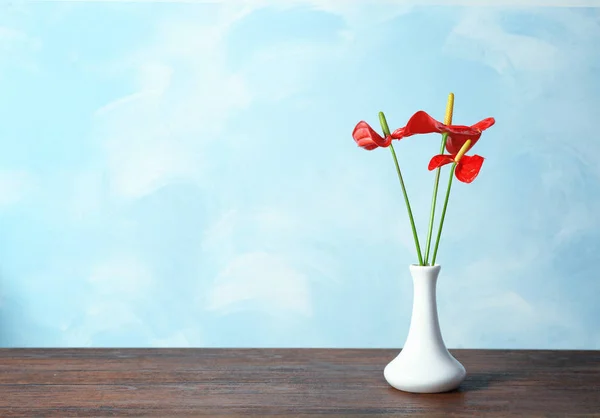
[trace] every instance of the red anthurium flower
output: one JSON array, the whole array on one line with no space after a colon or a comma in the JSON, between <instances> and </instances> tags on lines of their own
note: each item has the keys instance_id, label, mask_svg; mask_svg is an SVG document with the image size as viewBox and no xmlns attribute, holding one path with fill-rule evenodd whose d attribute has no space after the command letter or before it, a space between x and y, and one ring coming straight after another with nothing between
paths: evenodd
<instances>
[{"instance_id":1,"label":"red anthurium flower","mask_svg":"<svg viewBox=\"0 0 600 418\"><path fill-rule=\"evenodd\" d=\"M446 125L436 120L424 111L418 111L410 118L405 127L396 130L390 135L394 139L400 139L417 134L438 133L448 133L448 137L446 143L446 149L451 154L457 154L467 140L471 140L470 149L477 141L481 135L482 131L492 126L495 122L495 118L487 118L471 126L455 125Z\"/></svg>"},{"instance_id":2,"label":"red anthurium flower","mask_svg":"<svg viewBox=\"0 0 600 418\"><path fill-rule=\"evenodd\" d=\"M391 143L392 137L390 136L386 137L385 139L375 131L364 121L360 121L356 126L353 131L352 135L357 145L367 150L372 150L378 147L388 147Z\"/></svg>"},{"instance_id":3,"label":"red anthurium flower","mask_svg":"<svg viewBox=\"0 0 600 418\"><path fill-rule=\"evenodd\" d=\"M484 158L478 155L469 156L465 155L460 156L458 155L449 155L445 154L443 155L437 155L432 158L429 164L428 169L431 171L444 165L456 162L457 164L455 168L455 175L458 180L465 183L471 183L478 175L483 163Z\"/></svg>"}]
</instances>

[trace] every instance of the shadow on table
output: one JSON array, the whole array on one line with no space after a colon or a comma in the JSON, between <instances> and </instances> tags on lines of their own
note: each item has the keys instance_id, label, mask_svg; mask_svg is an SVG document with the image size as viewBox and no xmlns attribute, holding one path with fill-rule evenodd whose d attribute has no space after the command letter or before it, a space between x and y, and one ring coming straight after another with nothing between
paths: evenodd
<instances>
[{"instance_id":1,"label":"shadow on table","mask_svg":"<svg viewBox=\"0 0 600 418\"><path fill-rule=\"evenodd\" d=\"M468 373L466 378L457 389L447 392L431 394L416 394L423 397L432 397L435 399L441 399L448 398L457 399L461 398L461 395L470 392L485 390L491 387L499 386L501 387L505 382L509 382L519 380L520 376L519 374L512 372L510 373L497 371L499 372L492 372L480 373L476 372ZM401 393L405 394L409 392L403 392L389 387L388 390L392 393Z\"/></svg>"},{"instance_id":2,"label":"shadow on table","mask_svg":"<svg viewBox=\"0 0 600 418\"><path fill-rule=\"evenodd\" d=\"M514 373L498 372L487 372L485 373L467 373L467 377L460 386L460 387L452 392L467 392L483 390L493 386L501 385L503 382L512 381L519 378Z\"/></svg>"}]
</instances>

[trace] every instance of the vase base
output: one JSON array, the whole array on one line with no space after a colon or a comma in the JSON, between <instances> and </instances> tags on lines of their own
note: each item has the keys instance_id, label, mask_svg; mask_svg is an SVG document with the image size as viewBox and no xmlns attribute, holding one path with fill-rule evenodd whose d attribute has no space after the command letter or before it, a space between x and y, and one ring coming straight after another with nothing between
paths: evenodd
<instances>
[{"instance_id":1,"label":"vase base","mask_svg":"<svg viewBox=\"0 0 600 418\"><path fill-rule=\"evenodd\" d=\"M418 393L439 393L451 391L458 388L464 380L466 376L465 368L453 357L448 352L448 357L441 362L437 361L423 363L412 361L405 361L409 358L404 358L401 354L384 368L384 376L387 382L394 388L405 392Z\"/></svg>"}]
</instances>

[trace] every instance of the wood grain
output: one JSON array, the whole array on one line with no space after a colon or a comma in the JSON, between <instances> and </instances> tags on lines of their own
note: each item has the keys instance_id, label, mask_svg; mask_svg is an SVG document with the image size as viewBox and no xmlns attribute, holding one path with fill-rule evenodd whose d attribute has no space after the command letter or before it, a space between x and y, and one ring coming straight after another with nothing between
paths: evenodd
<instances>
[{"instance_id":1,"label":"wood grain","mask_svg":"<svg viewBox=\"0 0 600 418\"><path fill-rule=\"evenodd\" d=\"M457 391L432 395L404 393L389 387L382 375L383 367L397 354L397 350L371 349L0 349L0 417L31 416L65 417L78 416L155 416L159 417L190 416L230 417L237 416L351 416L472 417L495 416L556 417L600 417L600 351L482 350L450 350L467 367L468 377Z\"/></svg>"}]
</instances>

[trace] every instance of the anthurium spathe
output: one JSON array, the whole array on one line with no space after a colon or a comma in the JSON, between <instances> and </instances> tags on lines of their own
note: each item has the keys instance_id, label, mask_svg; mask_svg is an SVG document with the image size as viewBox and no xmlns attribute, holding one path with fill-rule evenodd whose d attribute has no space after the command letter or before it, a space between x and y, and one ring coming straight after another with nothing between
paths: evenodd
<instances>
[{"instance_id":1,"label":"anthurium spathe","mask_svg":"<svg viewBox=\"0 0 600 418\"><path fill-rule=\"evenodd\" d=\"M387 135L385 139L375 131L369 124L364 121L360 121L356 126L353 131L352 135L354 139L358 146L363 148L367 150L371 150L375 149L379 147L388 147L391 143L391 135Z\"/></svg>"},{"instance_id":2,"label":"anthurium spathe","mask_svg":"<svg viewBox=\"0 0 600 418\"><path fill-rule=\"evenodd\" d=\"M483 131L489 128L495 123L495 119L490 117L482 120L470 126L445 124L436 120L423 110L417 112L410 118L405 127L397 129L391 134L392 139L397 140L417 134L423 134L436 133L447 134L446 149L450 154L457 154L466 141L471 139L471 148L478 141Z\"/></svg>"},{"instance_id":3,"label":"anthurium spathe","mask_svg":"<svg viewBox=\"0 0 600 418\"><path fill-rule=\"evenodd\" d=\"M447 155L441 154L433 157L430 162L428 168L430 171L448 164L456 163L454 173L457 179L464 183L471 183L478 175L484 161L484 158L478 155L468 156L464 154L461 158L457 155Z\"/></svg>"}]
</instances>

